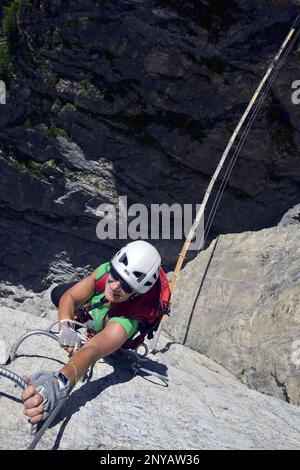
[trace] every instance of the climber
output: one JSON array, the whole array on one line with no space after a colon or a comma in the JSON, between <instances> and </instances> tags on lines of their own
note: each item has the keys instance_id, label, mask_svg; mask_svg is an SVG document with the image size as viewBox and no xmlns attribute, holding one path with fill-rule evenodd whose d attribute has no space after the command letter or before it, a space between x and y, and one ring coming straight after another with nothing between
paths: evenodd
<instances>
[{"instance_id":1,"label":"climber","mask_svg":"<svg viewBox=\"0 0 300 470\"><path fill-rule=\"evenodd\" d=\"M161 258L157 250L148 242L140 240L129 243L120 249L110 261L101 265L89 276L71 286L67 284L56 287L52 292L51 296L54 303L59 307L58 316L60 323L59 345L68 352L71 359L62 369L54 373L49 371L41 371L29 377L23 376L28 386L22 393L22 399L24 403L24 413L32 424L38 423L52 412L59 400L65 397L81 376L98 360L118 350L127 340L135 335L139 327L139 323L146 319L151 322L157 319L158 302L160 298L161 282L157 282L161 275ZM84 320L94 329L94 334L82 347L80 339L72 324L76 311L80 322Z\"/></svg>"}]
</instances>

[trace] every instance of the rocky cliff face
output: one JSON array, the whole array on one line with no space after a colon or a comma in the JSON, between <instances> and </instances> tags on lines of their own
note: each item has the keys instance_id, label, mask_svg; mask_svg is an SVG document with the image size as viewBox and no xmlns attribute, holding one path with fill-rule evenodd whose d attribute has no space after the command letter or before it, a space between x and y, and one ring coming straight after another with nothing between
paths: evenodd
<instances>
[{"instance_id":1,"label":"rocky cliff face","mask_svg":"<svg viewBox=\"0 0 300 470\"><path fill-rule=\"evenodd\" d=\"M58 278L70 279L74 267L79 277L112 254L122 241L99 241L96 236L97 208L102 202L117 203L119 195L128 195L128 202L159 203L199 203L229 137L267 66L289 29L293 16L291 2L269 1L232 1L224 3L216 1L92 1L33 0L24 9L13 37L15 79L11 81L6 106L1 106L0 129L0 197L1 205L0 280L42 291ZM297 152L300 136L298 126L300 107L291 104L291 83L298 78L298 51L295 47L273 85L232 174L214 223L212 234L258 229L276 223L285 211L299 201L299 160ZM182 242L157 241L168 268L172 267Z\"/></svg>"},{"instance_id":2,"label":"rocky cliff face","mask_svg":"<svg viewBox=\"0 0 300 470\"><path fill-rule=\"evenodd\" d=\"M299 249L300 231L300 206L298 205L286 214L276 228L233 235L223 235L217 238L208 249L187 265L181 274L174 297L173 314L167 325L168 330L176 340L196 349L218 362L252 388L298 405L300 404L300 289L300 253Z\"/></svg>"},{"instance_id":3,"label":"rocky cliff face","mask_svg":"<svg viewBox=\"0 0 300 470\"><path fill-rule=\"evenodd\" d=\"M199 203L229 138L259 81L290 27L294 17L294 7L287 1L220 2L214 1L90 1L32 0L28 2L6 0L0 6L23 5L19 19L6 24L6 38L13 53L8 60L0 43L0 66L8 86L7 105L0 105L0 292L2 305L22 308L37 315L46 315L51 308L43 293L55 283L66 280L79 279L112 254L123 241L96 239L96 226L101 215L97 209L104 202L117 205L119 195L126 195L129 203ZM296 357L299 337L298 278L299 213L297 207L276 226L285 212L299 202L299 105L291 104L292 82L298 79L299 49L297 43L272 86L232 173L214 222L211 235L245 231L237 235L223 235L183 271L169 329L174 337L183 341L196 291L201 286L186 344L201 350L226 367L250 386L299 405L299 371L290 358ZM155 241L162 254L166 267L173 268L182 241Z\"/></svg>"},{"instance_id":4,"label":"rocky cliff face","mask_svg":"<svg viewBox=\"0 0 300 470\"><path fill-rule=\"evenodd\" d=\"M296 407L248 389L223 368L200 354L185 347L171 342L168 338L162 336L159 345L161 353L146 360L143 366L168 378L169 386L149 373L141 372L134 377L132 357L125 355L110 356L103 361L98 361L94 367L92 376L88 382L78 384L54 421L41 440L38 449L145 449L300 449L300 409ZM19 389L7 379L0 376L0 449L25 449L31 441L27 419L23 416ZM18 351L18 357L7 367L19 375L25 373L29 375L42 369L54 371L60 369L67 359L55 341L42 336L32 336L23 342ZM7 333L3 338L8 348L27 330L39 328L44 329L49 326L49 319L38 319L30 314L1 307L1 318L7 328Z\"/></svg>"}]
</instances>

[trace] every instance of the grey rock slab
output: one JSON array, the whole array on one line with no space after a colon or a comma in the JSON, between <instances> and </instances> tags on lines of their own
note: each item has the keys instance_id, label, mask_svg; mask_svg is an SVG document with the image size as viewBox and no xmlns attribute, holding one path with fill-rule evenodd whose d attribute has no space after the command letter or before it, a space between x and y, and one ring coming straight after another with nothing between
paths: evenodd
<instances>
[{"instance_id":1,"label":"grey rock slab","mask_svg":"<svg viewBox=\"0 0 300 470\"><path fill-rule=\"evenodd\" d=\"M255 232L221 235L204 251L195 259L186 265L180 275L173 301L173 313L165 328L177 340L207 355L222 365L252 388L298 405L300 393L299 360L300 331L300 296L299 289L300 271L299 267L300 255L299 247L300 231L300 224L295 222L295 217L298 213L298 205L284 217L284 222L276 227Z\"/></svg>"},{"instance_id":2,"label":"grey rock slab","mask_svg":"<svg viewBox=\"0 0 300 470\"><path fill-rule=\"evenodd\" d=\"M300 224L300 204L297 205L293 207L283 216L278 225L279 226L293 225Z\"/></svg>"},{"instance_id":3,"label":"grey rock slab","mask_svg":"<svg viewBox=\"0 0 300 470\"><path fill-rule=\"evenodd\" d=\"M51 427L46 432L38 445L39 449L251 449L300 449L300 409L276 399L250 390L222 367L206 357L179 344L174 343L167 337L161 336L158 347L159 353L146 359L142 366L169 377L169 387L156 377L143 373L134 376L132 369L133 354L118 352L96 363L90 382L78 384ZM0 443L1 449L25 449L31 440L27 420L22 414L22 405L19 399L21 391L6 379L0 376L0 418L1 422ZM19 357L7 367L19 374L28 374L41 369L58 370L67 359L54 340L47 341L37 336L22 344ZM48 327L49 323L46 319L35 317L28 313L1 307L2 322L6 326L5 339L10 344L28 329Z\"/></svg>"}]
</instances>

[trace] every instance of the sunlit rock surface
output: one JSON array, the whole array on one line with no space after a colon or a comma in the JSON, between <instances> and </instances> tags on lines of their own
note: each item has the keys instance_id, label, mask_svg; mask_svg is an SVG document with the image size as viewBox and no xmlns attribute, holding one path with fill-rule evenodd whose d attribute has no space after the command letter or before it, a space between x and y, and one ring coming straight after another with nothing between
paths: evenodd
<instances>
[{"instance_id":1,"label":"sunlit rock surface","mask_svg":"<svg viewBox=\"0 0 300 470\"><path fill-rule=\"evenodd\" d=\"M168 378L169 386L156 377L143 372L133 376L133 357L119 352L95 365L92 377L88 383L78 384L51 427L46 432L38 445L38 449L300 449L300 409L274 398L266 396L249 389L223 368L204 356L162 336L159 345L160 353L146 360L142 366ZM22 414L19 388L6 378L0 377L0 448L5 449L24 449L31 441L27 420ZM58 370L67 359L54 340L41 336L35 336L24 340L19 349L17 358L6 367L21 375L44 369ZM49 321L24 312L1 307L2 324L6 327L0 334L9 349L14 341L27 331L38 328L43 330L49 326Z\"/></svg>"}]
</instances>

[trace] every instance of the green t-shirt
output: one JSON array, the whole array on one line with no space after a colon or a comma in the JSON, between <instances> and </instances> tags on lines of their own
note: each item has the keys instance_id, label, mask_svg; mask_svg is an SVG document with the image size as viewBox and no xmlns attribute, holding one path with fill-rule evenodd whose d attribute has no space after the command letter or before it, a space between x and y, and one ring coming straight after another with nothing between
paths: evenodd
<instances>
[{"instance_id":1,"label":"green t-shirt","mask_svg":"<svg viewBox=\"0 0 300 470\"><path fill-rule=\"evenodd\" d=\"M126 318L126 317L119 316L117 317L111 317L107 323L114 322L121 324L124 328L128 336L129 337L133 336L136 332L138 328L139 321L135 319ZM108 312L109 308L105 302L101 306L90 310L90 314L92 315L95 329L97 333L103 330L103 320ZM110 270L110 262L107 262L99 266L96 276L96 280L97 280ZM99 294L95 294L88 302L92 305L98 303L104 298L106 292Z\"/></svg>"}]
</instances>

